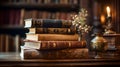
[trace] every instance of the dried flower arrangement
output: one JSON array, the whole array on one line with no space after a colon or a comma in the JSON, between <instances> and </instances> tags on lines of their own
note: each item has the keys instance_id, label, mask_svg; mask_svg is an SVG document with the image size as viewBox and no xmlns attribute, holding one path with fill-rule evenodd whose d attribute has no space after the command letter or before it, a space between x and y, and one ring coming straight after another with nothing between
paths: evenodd
<instances>
[{"instance_id":1,"label":"dried flower arrangement","mask_svg":"<svg viewBox=\"0 0 120 67\"><path fill-rule=\"evenodd\" d=\"M91 27L86 24L87 17L88 15L88 11L87 10L82 8L83 9L79 9L82 11L79 11L79 13L75 15L72 15L72 22L73 26L75 26L79 32L80 31L82 33L88 33L88 31L89 31Z\"/></svg>"},{"instance_id":2,"label":"dried flower arrangement","mask_svg":"<svg viewBox=\"0 0 120 67\"><path fill-rule=\"evenodd\" d=\"M88 12L86 9L82 8L83 9L80 9L79 13L75 15L72 15L72 22L73 26L75 26L77 30L77 31L81 38L82 38L82 37L84 34L89 32L91 28L91 26L87 25L86 20L87 20Z\"/></svg>"}]
</instances>

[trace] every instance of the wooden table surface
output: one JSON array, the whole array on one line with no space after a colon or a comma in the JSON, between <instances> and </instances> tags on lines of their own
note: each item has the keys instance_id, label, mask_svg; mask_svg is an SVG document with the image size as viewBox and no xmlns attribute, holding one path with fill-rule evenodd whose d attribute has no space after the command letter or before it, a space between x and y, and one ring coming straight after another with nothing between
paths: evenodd
<instances>
[{"instance_id":1,"label":"wooden table surface","mask_svg":"<svg viewBox=\"0 0 120 67\"><path fill-rule=\"evenodd\" d=\"M26 67L31 66L43 66L41 67L46 66L51 67L49 66L54 67L52 66L57 67L71 67L80 66L84 67L97 66L120 66L120 57L109 58L99 59L90 58L88 59L21 59L20 55L18 54L20 53L0 53L0 67L5 66L28 66Z\"/></svg>"}]
</instances>

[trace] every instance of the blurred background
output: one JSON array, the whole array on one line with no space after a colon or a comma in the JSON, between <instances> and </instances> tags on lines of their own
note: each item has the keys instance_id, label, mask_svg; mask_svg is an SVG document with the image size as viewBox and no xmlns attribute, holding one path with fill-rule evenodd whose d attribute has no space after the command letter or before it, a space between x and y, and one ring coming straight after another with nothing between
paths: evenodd
<instances>
[{"instance_id":1,"label":"blurred background","mask_svg":"<svg viewBox=\"0 0 120 67\"><path fill-rule=\"evenodd\" d=\"M108 15L106 8L108 6L110 9L110 15L112 19L112 30L116 32L116 33L120 33L120 11L120 5L119 7L120 1L118 0L1 0L0 3L0 52L10 52L19 51L19 46L24 44L23 43L22 41L25 37L25 33L29 31L25 29L24 28L24 19L32 18L45 19L60 19L71 20L71 19L70 15L75 14L77 14L80 8L84 8L88 10L88 14L87 23L93 27L92 31L86 36L88 43L92 39L91 34L93 34L97 32L104 32L103 27L103 25L105 25L107 20L106 19ZM118 46L120 44L120 40L118 36L116 42Z\"/></svg>"}]
</instances>

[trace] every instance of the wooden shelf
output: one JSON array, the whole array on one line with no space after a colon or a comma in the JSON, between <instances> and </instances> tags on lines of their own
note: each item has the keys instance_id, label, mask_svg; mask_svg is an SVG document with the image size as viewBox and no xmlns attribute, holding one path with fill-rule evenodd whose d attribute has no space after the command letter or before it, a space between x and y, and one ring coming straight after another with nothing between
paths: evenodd
<instances>
[{"instance_id":1,"label":"wooden shelf","mask_svg":"<svg viewBox=\"0 0 120 67\"><path fill-rule=\"evenodd\" d=\"M77 4L31 4L27 3L29 4L19 3L9 3L7 4L0 4L0 8L5 9L3 8L7 8L10 9L8 8L12 9L10 8L15 9L22 9L23 8L28 9L32 9L45 10L50 11L48 10L53 11L55 10L60 11L74 11L79 10L79 5Z\"/></svg>"}]
</instances>

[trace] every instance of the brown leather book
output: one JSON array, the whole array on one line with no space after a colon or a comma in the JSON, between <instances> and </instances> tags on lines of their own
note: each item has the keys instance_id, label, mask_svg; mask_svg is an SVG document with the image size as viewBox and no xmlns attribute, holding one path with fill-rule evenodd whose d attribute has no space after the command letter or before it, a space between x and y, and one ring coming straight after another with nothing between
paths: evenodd
<instances>
[{"instance_id":1,"label":"brown leather book","mask_svg":"<svg viewBox=\"0 0 120 67\"><path fill-rule=\"evenodd\" d=\"M69 49L55 50L39 50L28 48L24 46L21 46L21 51L20 55L21 59L88 59L89 58L88 49L89 48L81 48Z\"/></svg>"},{"instance_id":2,"label":"brown leather book","mask_svg":"<svg viewBox=\"0 0 120 67\"><path fill-rule=\"evenodd\" d=\"M41 34L75 34L76 32L75 27L74 29L70 28L29 28L28 27L29 31L28 33Z\"/></svg>"},{"instance_id":3,"label":"brown leather book","mask_svg":"<svg viewBox=\"0 0 120 67\"><path fill-rule=\"evenodd\" d=\"M30 40L41 41L78 41L79 36L78 35L78 34L71 35L65 34L28 34L30 33L26 34L26 39Z\"/></svg>"},{"instance_id":4,"label":"brown leather book","mask_svg":"<svg viewBox=\"0 0 120 67\"><path fill-rule=\"evenodd\" d=\"M40 50L47 50L56 49L60 49L73 48L86 48L86 43L82 41L38 41L28 40L23 41L25 42L24 46L27 47Z\"/></svg>"}]
</instances>

